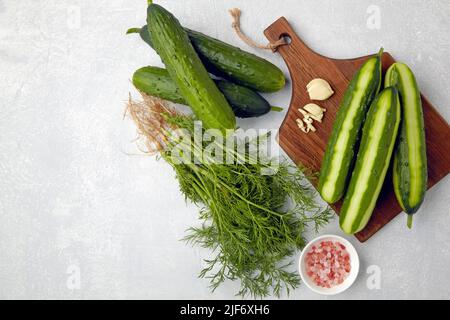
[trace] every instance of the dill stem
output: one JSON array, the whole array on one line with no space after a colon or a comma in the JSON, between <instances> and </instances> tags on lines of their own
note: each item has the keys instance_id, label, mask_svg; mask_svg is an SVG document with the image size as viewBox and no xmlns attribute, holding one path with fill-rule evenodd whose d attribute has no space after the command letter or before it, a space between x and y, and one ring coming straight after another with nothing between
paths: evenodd
<instances>
[{"instance_id":1,"label":"dill stem","mask_svg":"<svg viewBox=\"0 0 450 320\"><path fill-rule=\"evenodd\" d=\"M244 197L220 179L218 179L218 182L228 190L242 200L251 205L257 208L267 212L275 215L283 219L284 219L284 215L281 214L277 212L267 208L259 205L251 201ZM206 173L204 174L208 176L208 175L207 171L204 169L200 169Z\"/></svg>"},{"instance_id":2,"label":"dill stem","mask_svg":"<svg viewBox=\"0 0 450 320\"><path fill-rule=\"evenodd\" d=\"M158 105L156 100L155 105L149 103L150 112L134 119L144 130L143 134L149 143L162 141L158 150L162 158L175 169L182 194L201 208L199 219L203 222L201 227L191 228L184 240L211 250L212 258L205 260L207 264L200 273L199 277L209 279L212 291L226 280L240 280L240 289L237 295L262 298L271 293L279 297L281 288L285 288L288 292L299 285L299 276L287 267L291 264L284 264L283 260L292 256L295 249L304 246L303 234L309 222L314 222L316 228L326 223L329 219L325 211L308 216L306 212L318 209L308 186L304 186L300 183L304 177L296 167L283 162L276 162L281 166L270 177L264 176L260 169L273 167L273 160L279 160L265 153L259 153L260 146L268 141L269 133L247 140L241 140L237 134L232 136L232 140L222 140L218 137L210 142L204 140L196 141L194 125L195 118L177 113ZM144 111L145 105L133 105L136 111ZM285 207L287 198L292 200L292 208ZM220 156L226 157L223 162L218 162ZM137 27L129 32L138 32ZM295 174L290 170L297 170Z\"/></svg>"},{"instance_id":3,"label":"dill stem","mask_svg":"<svg viewBox=\"0 0 450 320\"><path fill-rule=\"evenodd\" d=\"M259 209L275 215L284 220L284 215L281 214L275 211L259 205L247 199L237 192L226 183L220 179L216 177L218 182L228 190L235 195L250 205L255 207ZM205 159L202 159L205 155L203 153L195 143L180 142L183 146L190 148L192 145L194 149L194 157L197 150L197 157L199 153L203 164ZM198 171L202 171L204 175L212 181L215 181L209 177L210 173L205 169L201 168L198 166L190 164L189 166L194 170L194 172ZM225 152L229 151L233 153L234 156L239 156L239 153L229 149L225 150L223 146L214 141L214 143ZM170 135L170 133L166 129L166 133ZM208 161L214 160L208 157ZM242 167L248 169L244 164ZM244 156L244 161L246 160Z\"/></svg>"},{"instance_id":4,"label":"dill stem","mask_svg":"<svg viewBox=\"0 0 450 320\"><path fill-rule=\"evenodd\" d=\"M189 165L188 165L193 171L198 179L201 183L203 187L201 187L203 191L204 190L207 197L202 197L204 203L213 208L212 213L214 214L216 221L216 225L219 231L220 232L224 230L228 233L243 250L244 250L248 249L243 245L241 241L239 241L231 230L223 227L223 221L221 216L216 214L219 210L217 210L217 208L214 202L205 200L209 197L209 199L213 199L212 195L211 195L207 189L205 181L203 180L201 175L200 174L201 170L204 173L207 178L211 180L206 173L207 173L204 169L200 169L200 168L192 164L191 164Z\"/></svg>"}]
</instances>

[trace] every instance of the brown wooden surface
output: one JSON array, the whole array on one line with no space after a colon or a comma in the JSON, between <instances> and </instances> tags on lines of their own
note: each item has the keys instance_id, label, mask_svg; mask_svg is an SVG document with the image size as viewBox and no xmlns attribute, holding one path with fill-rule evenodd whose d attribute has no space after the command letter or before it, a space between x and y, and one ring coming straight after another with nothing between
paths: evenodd
<instances>
[{"instance_id":1,"label":"brown wooden surface","mask_svg":"<svg viewBox=\"0 0 450 320\"><path fill-rule=\"evenodd\" d=\"M322 159L337 111L341 100L349 82L361 64L366 60L368 56L353 59L343 60L332 59L319 55L306 46L293 30L286 19L282 17L269 26L264 32L269 41L273 42L284 36L290 37L291 41L289 45L279 47L278 51L285 61L289 69L292 81L292 97L288 112L280 128L278 139L280 145L295 163L304 165L319 172ZM423 108L425 121L428 165L428 187L430 188L450 172L450 127L426 98L422 96ZM311 101L306 90L307 83L314 78L323 78L330 83L335 93L330 99L317 103L327 109L322 123L314 122L318 132L306 134L299 130L296 123L296 118L303 118L298 109ZM387 177L373 214L366 228L355 235L359 241L364 242L402 211L395 197L392 186L390 172ZM395 61L389 53L383 53L383 72ZM331 206L338 214L341 206L340 202Z\"/></svg>"}]
</instances>

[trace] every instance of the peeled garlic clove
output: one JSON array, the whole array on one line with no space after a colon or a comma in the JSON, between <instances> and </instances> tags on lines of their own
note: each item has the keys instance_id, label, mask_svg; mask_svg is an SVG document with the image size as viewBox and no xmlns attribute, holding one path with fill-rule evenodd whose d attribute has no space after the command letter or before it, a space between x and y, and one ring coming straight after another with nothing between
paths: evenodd
<instances>
[{"instance_id":1,"label":"peeled garlic clove","mask_svg":"<svg viewBox=\"0 0 450 320\"><path fill-rule=\"evenodd\" d=\"M300 108L300 109L297 110L306 118L309 118L310 114L304 110Z\"/></svg>"},{"instance_id":2,"label":"peeled garlic clove","mask_svg":"<svg viewBox=\"0 0 450 320\"><path fill-rule=\"evenodd\" d=\"M303 119L303 121L307 124L312 124L313 122L313 121L309 116L305 116Z\"/></svg>"},{"instance_id":3,"label":"peeled garlic clove","mask_svg":"<svg viewBox=\"0 0 450 320\"><path fill-rule=\"evenodd\" d=\"M303 132L308 133L309 131L305 126L304 122L300 119L296 119L296 120L298 126Z\"/></svg>"},{"instance_id":4,"label":"peeled garlic clove","mask_svg":"<svg viewBox=\"0 0 450 320\"><path fill-rule=\"evenodd\" d=\"M323 115L323 111L321 107L319 105L312 103L310 103L306 105L302 108L311 114L317 117L319 117Z\"/></svg>"},{"instance_id":5,"label":"peeled garlic clove","mask_svg":"<svg viewBox=\"0 0 450 320\"><path fill-rule=\"evenodd\" d=\"M322 122L323 114L319 116L311 115L310 116L312 119L321 123Z\"/></svg>"},{"instance_id":6,"label":"peeled garlic clove","mask_svg":"<svg viewBox=\"0 0 450 320\"><path fill-rule=\"evenodd\" d=\"M316 128L310 123L307 123L307 128L308 132L310 129L312 132L316 132Z\"/></svg>"},{"instance_id":7,"label":"peeled garlic clove","mask_svg":"<svg viewBox=\"0 0 450 320\"><path fill-rule=\"evenodd\" d=\"M299 127L305 127L303 121L302 120L298 118L297 120L296 118L296 121Z\"/></svg>"},{"instance_id":8,"label":"peeled garlic clove","mask_svg":"<svg viewBox=\"0 0 450 320\"><path fill-rule=\"evenodd\" d=\"M328 82L322 79L318 78L314 79L308 83L307 88L308 93L311 100L325 100L332 96L334 92Z\"/></svg>"}]
</instances>

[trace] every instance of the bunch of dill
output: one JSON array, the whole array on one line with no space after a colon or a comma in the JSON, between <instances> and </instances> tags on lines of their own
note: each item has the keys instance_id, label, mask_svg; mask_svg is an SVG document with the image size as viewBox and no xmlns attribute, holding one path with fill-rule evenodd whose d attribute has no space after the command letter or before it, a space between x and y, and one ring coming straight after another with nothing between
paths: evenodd
<instances>
[{"instance_id":1,"label":"bunch of dill","mask_svg":"<svg viewBox=\"0 0 450 320\"><path fill-rule=\"evenodd\" d=\"M210 142L180 141L179 136L173 135L174 129L183 129L187 136L194 137L194 118L174 112L157 99L146 97L145 103L137 103L130 101L129 110L138 127L140 133L145 136L147 144L174 168L181 190L185 197L200 207L201 226L190 228L184 240L194 245L198 245L212 250L213 258L205 260L206 266L200 273L200 277L209 279L213 291L227 279L240 281L239 296L264 297L271 294L279 296L284 288L287 293L299 285L298 273L291 271L292 260L288 260L297 249L301 248L305 245L304 232L310 226L315 230L328 222L332 215L329 209L322 210L315 202L315 194L306 182L306 177L300 169L286 162L277 162L276 171L271 168L273 161L250 161L251 157L247 142L244 153L237 149L237 144L232 149L222 145L218 146L237 161L222 164L204 160L202 152ZM184 146L184 150L190 150L197 161L178 162L180 142ZM274 170L272 175L263 174L263 169ZM174 156L175 145L177 157Z\"/></svg>"}]
</instances>

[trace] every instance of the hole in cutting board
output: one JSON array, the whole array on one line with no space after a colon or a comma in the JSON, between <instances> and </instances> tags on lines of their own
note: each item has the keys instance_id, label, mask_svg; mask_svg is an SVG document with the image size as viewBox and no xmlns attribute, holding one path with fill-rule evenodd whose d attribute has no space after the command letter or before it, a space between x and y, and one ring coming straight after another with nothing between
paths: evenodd
<instances>
[{"instance_id":1,"label":"hole in cutting board","mask_svg":"<svg viewBox=\"0 0 450 320\"><path fill-rule=\"evenodd\" d=\"M283 39L288 45L291 44L292 40L291 36L289 34L285 33L284 33L280 35L279 39Z\"/></svg>"}]
</instances>

